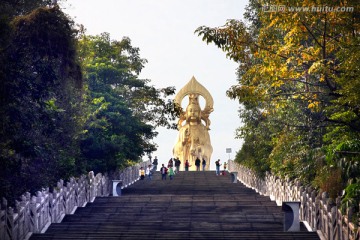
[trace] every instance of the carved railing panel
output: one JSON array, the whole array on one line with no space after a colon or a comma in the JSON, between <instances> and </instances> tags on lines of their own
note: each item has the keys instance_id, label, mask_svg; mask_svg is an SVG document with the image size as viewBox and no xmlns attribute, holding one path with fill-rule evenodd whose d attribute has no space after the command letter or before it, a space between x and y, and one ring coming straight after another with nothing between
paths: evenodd
<instances>
[{"instance_id":1,"label":"carved railing panel","mask_svg":"<svg viewBox=\"0 0 360 240\"><path fill-rule=\"evenodd\" d=\"M294 181L290 181L289 179L282 179L267 172L264 179L259 178L255 173L248 168L235 163L234 161L229 160L228 164L230 172L237 172L238 180L247 186L254 189L261 194L269 197L279 205L281 205L283 201L300 201L300 220L306 222L313 231L320 231L324 238L330 240L354 240L360 239L360 228L349 221L352 215L352 209L348 209L346 215L343 215L339 209L340 203L340 198L336 199L336 203L333 203L329 198L327 193L320 194L310 186L302 186L298 180Z\"/></svg>"},{"instance_id":2,"label":"carved railing panel","mask_svg":"<svg viewBox=\"0 0 360 240\"><path fill-rule=\"evenodd\" d=\"M8 205L5 198L0 205L0 240L19 240L26 239L32 233L39 233L45 230L52 223L57 223L61 222L65 214L71 214L75 211L77 207L82 207L88 202L93 202L97 196L108 196L112 191L112 179L119 179L126 183L124 187L129 186L139 179L139 171L140 167L146 167L151 161L146 161L114 173L110 175L98 173L95 177L94 172L89 172L87 176L83 175L78 178L72 178L65 184L63 180L59 180L56 186L51 193L48 188L38 191L34 197L29 193L24 193L16 203L14 208Z\"/></svg>"}]
</instances>

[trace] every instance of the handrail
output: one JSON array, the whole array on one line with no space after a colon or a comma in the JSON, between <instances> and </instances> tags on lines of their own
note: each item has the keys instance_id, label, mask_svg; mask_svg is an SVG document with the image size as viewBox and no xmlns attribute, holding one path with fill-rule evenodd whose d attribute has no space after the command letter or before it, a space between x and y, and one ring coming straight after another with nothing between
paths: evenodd
<instances>
[{"instance_id":1,"label":"handrail","mask_svg":"<svg viewBox=\"0 0 360 240\"><path fill-rule=\"evenodd\" d=\"M339 209L340 201L340 197L337 198L335 203L331 200L326 192L321 194L310 186L303 186L298 180L292 181L288 179L282 179L267 172L264 179L260 178L255 172L248 168L238 164L231 160L228 160L229 171L233 172L237 172L238 180L248 187L252 188L259 193L263 195L268 196L280 206L284 201L300 201L300 220L307 223L310 227L312 231L316 231L326 239L329 240L355 240L360 239L360 227L354 225L350 220L353 212L351 208L347 210L347 214L343 215Z\"/></svg>"},{"instance_id":2,"label":"handrail","mask_svg":"<svg viewBox=\"0 0 360 240\"><path fill-rule=\"evenodd\" d=\"M0 208L0 240L20 240L27 239L33 233L40 233L45 231L51 223L60 223L66 214L71 214L79 207L85 206L89 202L93 202L97 196L109 196L112 192L112 180L121 179L126 187L132 184L139 179L139 171L140 167L146 167L150 162L146 161L114 173L110 176L99 173L95 175L92 171L87 175L83 175L78 178L72 177L66 184L63 180L59 180L56 186L51 193L48 187L37 192L35 196L31 196L28 192L24 193L16 203L14 207L8 206L7 200L3 198Z\"/></svg>"}]
</instances>

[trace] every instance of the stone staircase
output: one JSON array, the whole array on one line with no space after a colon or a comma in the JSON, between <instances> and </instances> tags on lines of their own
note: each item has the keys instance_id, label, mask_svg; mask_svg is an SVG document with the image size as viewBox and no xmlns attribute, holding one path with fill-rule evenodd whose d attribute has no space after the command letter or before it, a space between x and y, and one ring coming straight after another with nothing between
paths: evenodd
<instances>
[{"instance_id":1,"label":"stone staircase","mask_svg":"<svg viewBox=\"0 0 360 240\"><path fill-rule=\"evenodd\" d=\"M285 239L291 240L296 239L303 240L320 239L315 232L309 232L302 226L300 232L283 232L283 214L280 208L267 197L261 196L251 189L247 188L240 183L231 183L231 176L228 174L224 176L216 176L214 170L204 172L181 172L175 176L173 180L162 181L158 172L154 175L153 180L147 180L139 181L122 191L122 197L99 197L92 203L87 204L85 208L78 208L74 214L65 216L63 222L51 224L45 234L33 234L30 240L43 239L148 239L274 239L278 240Z\"/></svg>"}]
</instances>

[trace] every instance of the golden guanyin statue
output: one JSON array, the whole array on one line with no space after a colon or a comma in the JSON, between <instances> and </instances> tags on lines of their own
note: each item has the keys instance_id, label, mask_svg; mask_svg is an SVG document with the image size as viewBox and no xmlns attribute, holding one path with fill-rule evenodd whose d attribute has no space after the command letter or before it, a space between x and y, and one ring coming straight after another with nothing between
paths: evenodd
<instances>
[{"instance_id":1,"label":"golden guanyin statue","mask_svg":"<svg viewBox=\"0 0 360 240\"><path fill-rule=\"evenodd\" d=\"M196 170L195 163L196 158L202 159L206 159L206 170L209 170L210 162L213 149L211 145L209 130L210 123L209 116L213 109L213 101L212 97L206 88L201 85L193 76L192 78L178 93L175 97L175 102L181 106L182 100L188 95L189 102L186 110L181 112L178 122L178 126L179 134L175 145L173 149L173 156L180 159L183 165L187 159L191 165L190 170ZM199 102L199 95L204 98L206 103L204 109L201 109Z\"/></svg>"}]
</instances>

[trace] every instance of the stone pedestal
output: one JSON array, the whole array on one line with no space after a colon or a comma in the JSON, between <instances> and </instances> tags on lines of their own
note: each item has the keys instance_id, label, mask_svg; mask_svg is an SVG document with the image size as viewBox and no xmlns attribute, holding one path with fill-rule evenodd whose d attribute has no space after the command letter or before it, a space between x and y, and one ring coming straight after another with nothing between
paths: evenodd
<instances>
[{"instance_id":1,"label":"stone pedestal","mask_svg":"<svg viewBox=\"0 0 360 240\"><path fill-rule=\"evenodd\" d=\"M112 195L115 196L121 196L122 182L122 180L113 180L112 183L113 181L113 186L112 190L113 188Z\"/></svg>"},{"instance_id":2,"label":"stone pedestal","mask_svg":"<svg viewBox=\"0 0 360 240\"><path fill-rule=\"evenodd\" d=\"M238 172L231 172L231 179L232 183L237 183L237 178Z\"/></svg>"},{"instance_id":3,"label":"stone pedestal","mask_svg":"<svg viewBox=\"0 0 360 240\"><path fill-rule=\"evenodd\" d=\"M296 231L300 231L300 227L299 212L300 202L283 202L282 205L282 209L284 212L284 231L288 232L287 231L291 232Z\"/></svg>"}]
</instances>

